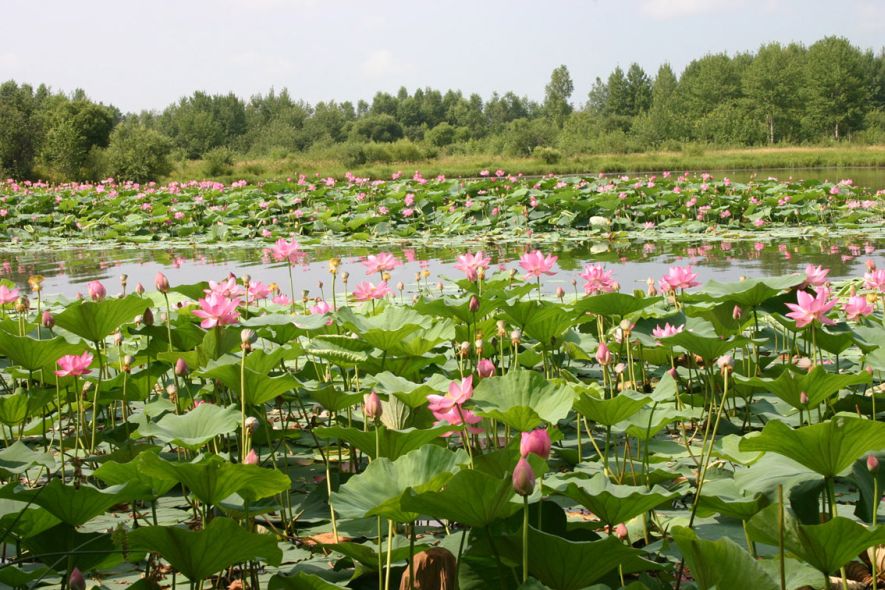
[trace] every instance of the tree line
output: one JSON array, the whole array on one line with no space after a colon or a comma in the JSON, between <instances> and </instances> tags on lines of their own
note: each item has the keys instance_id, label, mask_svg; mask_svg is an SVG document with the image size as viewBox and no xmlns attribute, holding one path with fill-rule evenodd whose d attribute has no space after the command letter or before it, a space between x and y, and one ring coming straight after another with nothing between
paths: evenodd
<instances>
[{"instance_id":1,"label":"tree line","mask_svg":"<svg viewBox=\"0 0 885 590\"><path fill-rule=\"evenodd\" d=\"M678 76L666 62L651 76L637 64L616 68L605 79L597 78L585 100L576 105L573 81L565 65L553 70L541 103L509 92L487 98L454 90L418 89L376 93L371 101L322 101L312 105L281 89L244 100L231 93L214 95L198 91L161 110L125 114L113 106L95 102L79 90L69 95L10 81L0 84L0 173L18 178L42 177L57 180L87 180L106 175L142 180L168 174L170 159L206 159L208 175L217 174L236 157L282 157L299 152L342 161L350 167L377 161L417 160L441 154L465 153L537 156L551 162L566 154L679 150L692 143L719 146L756 146L770 144L815 144L838 141L885 143L885 52L863 51L844 38L827 37L811 45L768 43L754 53L712 54L691 61Z\"/></svg>"}]
</instances>

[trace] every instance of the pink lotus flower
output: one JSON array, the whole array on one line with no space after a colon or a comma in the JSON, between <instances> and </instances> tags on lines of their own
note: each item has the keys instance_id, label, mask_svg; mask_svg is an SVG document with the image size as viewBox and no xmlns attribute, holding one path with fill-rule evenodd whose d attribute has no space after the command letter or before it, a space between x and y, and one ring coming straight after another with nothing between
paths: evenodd
<instances>
[{"instance_id":1,"label":"pink lotus flower","mask_svg":"<svg viewBox=\"0 0 885 590\"><path fill-rule=\"evenodd\" d=\"M871 315L873 312L873 307L864 296L851 296L843 306L847 319L851 321L857 321L862 317Z\"/></svg>"},{"instance_id":2,"label":"pink lotus flower","mask_svg":"<svg viewBox=\"0 0 885 590\"><path fill-rule=\"evenodd\" d=\"M659 280L660 287L664 291L673 291L690 288L700 284L697 280L697 274L692 272L691 266L685 267L670 267L667 274Z\"/></svg>"},{"instance_id":3,"label":"pink lotus flower","mask_svg":"<svg viewBox=\"0 0 885 590\"><path fill-rule=\"evenodd\" d=\"M455 268L464 272L468 280L472 281L476 281L478 277L478 273L479 269L488 270L491 261L490 257L486 256L483 251L479 251L475 254L468 253L458 256Z\"/></svg>"},{"instance_id":4,"label":"pink lotus flower","mask_svg":"<svg viewBox=\"0 0 885 590\"><path fill-rule=\"evenodd\" d=\"M82 376L91 372L89 366L93 360L93 355L87 351L79 355L64 355L56 361L59 369L54 372L58 377L72 376Z\"/></svg>"},{"instance_id":5,"label":"pink lotus flower","mask_svg":"<svg viewBox=\"0 0 885 590\"><path fill-rule=\"evenodd\" d=\"M821 265L815 266L811 264L808 264L805 269L806 277L805 284L808 286L819 287L825 285L827 281L827 276L829 272L829 269L823 269Z\"/></svg>"},{"instance_id":6,"label":"pink lotus flower","mask_svg":"<svg viewBox=\"0 0 885 590\"><path fill-rule=\"evenodd\" d=\"M195 316L202 318L201 327L205 329L209 329L218 326L230 325L236 323L239 319L239 314L237 308L241 302L238 298L230 299L213 291L204 298L199 300L200 309L192 311Z\"/></svg>"},{"instance_id":7,"label":"pink lotus flower","mask_svg":"<svg viewBox=\"0 0 885 590\"><path fill-rule=\"evenodd\" d=\"M658 324L652 331L653 337L654 335L657 339L670 337L683 331L684 325L675 326L671 326L668 321L663 328Z\"/></svg>"},{"instance_id":8,"label":"pink lotus flower","mask_svg":"<svg viewBox=\"0 0 885 590\"><path fill-rule=\"evenodd\" d=\"M15 288L10 289L4 285L0 285L0 304L4 305L16 302L20 295L19 289Z\"/></svg>"},{"instance_id":9,"label":"pink lotus flower","mask_svg":"<svg viewBox=\"0 0 885 590\"><path fill-rule=\"evenodd\" d=\"M332 312L333 310L332 306L327 302L323 300L318 302L314 305L309 308L309 310L312 315L323 315Z\"/></svg>"},{"instance_id":10,"label":"pink lotus flower","mask_svg":"<svg viewBox=\"0 0 885 590\"><path fill-rule=\"evenodd\" d=\"M603 265L591 265L589 264L584 266L583 272L579 276L586 281L583 287L585 294L605 293L615 291L615 283L613 279L613 271L606 271Z\"/></svg>"},{"instance_id":11,"label":"pink lotus flower","mask_svg":"<svg viewBox=\"0 0 885 590\"><path fill-rule=\"evenodd\" d=\"M227 298L235 298L239 299L241 296L245 295L246 291L242 285L238 283L235 277L232 275L223 281L218 282L211 280L208 282L209 288L204 290L207 295L212 294Z\"/></svg>"},{"instance_id":12,"label":"pink lotus flower","mask_svg":"<svg viewBox=\"0 0 885 590\"><path fill-rule=\"evenodd\" d=\"M357 285L353 292L353 296L356 301L367 301L375 299L382 299L391 292L386 281L383 281L376 286L372 283L368 281L363 281Z\"/></svg>"},{"instance_id":13,"label":"pink lotus flower","mask_svg":"<svg viewBox=\"0 0 885 590\"><path fill-rule=\"evenodd\" d=\"M264 250L271 254L275 260L279 262L285 260L292 264L297 263L304 258L304 253L299 244L293 237L289 242L283 238L279 238L271 248Z\"/></svg>"},{"instance_id":14,"label":"pink lotus flower","mask_svg":"<svg viewBox=\"0 0 885 590\"><path fill-rule=\"evenodd\" d=\"M244 464L249 465L258 465L259 460L258 456L254 449L250 449L243 461Z\"/></svg>"},{"instance_id":15,"label":"pink lotus flower","mask_svg":"<svg viewBox=\"0 0 885 590\"><path fill-rule=\"evenodd\" d=\"M885 292L885 269L874 269L864 275L864 287L881 292Z\"/></svg>"},{"instance_id":16,"label":"pink lotus flower","mask_svg":"<svg viewBox=\"0 0 885 590\"><path fill-rule=\"evenodd\" d=\"M447 411L455 406L460 406L470 399L473 393L473 377L469 376L458 381L453 381L449 384L448 393L444 396L433 394L427 396L429 409L435 413L439 411L443 412Z\"/></svg>"},{"instance_id":17,"label":"pink lotus flower","mask_svg":"<svg viewBox=\"0 0 885 590\"><path fill-rule=\"evenodd\" d=\"M390 271L402 264L394 255L388 252L382 252L376 255L369 255L363 263L366 267L366 272L370 275L379 272Z\"/></svg>"},{"instance_id":18,"label":"pink lotus flower","mask_svg":"<svg viewBox=\"0 0 885 590\"><path fill-rule=\"evenodd\" d=\"M106 295L106 290L102 283L96 280L87 283L87 290L90 296L93 301L97 301L103 299Z\"/></svg>"},{"instance_id":19,"label":"pink lotus flower","mask_svg":"<svg viewBox=\"0 0 885 590\"><path fill-rule=\"evenodd\" d=\"M254 281L249 284L248 292L248 301L257 301L265 299L270 296L271 291L268 285L260 281Z\"/></svg>"},{"instance_id":20,"label":"pink lotus flower","mask_svg":"<svg viewBox=\"0 0 885 590\"><path fill-rule=\"evenodd\" d=\"M607 366L611 362L612 356L605 342L600 342L597 350L595 356L598 363L603 366Z\"/></svg>"},{"instance_id":21,"label":"pink lotus flower","mask_svg":"<svg viewBox=\"0 0 885 590\"><path fill-rule=\"evenodd\" d=\"M521 457L527 457L531 452L545 460L549 458L551 449L551 442L549 434L546 429L539 428L529 432L521 432L520 451Z\"/></svg>"},{"instance_id":22,"label":"pink lotus flower","mask_svg":"<svg viewBox=\"0 0 885 590\"><path fill-rule=\"evenodd\" d=\"M477 367L476 367L479 377L484 378L488 378L494 376L497 370L491 360L487 359L482 359L477 363Z\"/></svg>"},{"instance_id":23,"label":"pink lotus flower","mask_svg":"<svg viewBox=\"0 0 885 590\"><path fill-rule=\"evenodd\" d=\"M473 425L481 422L482 418L478 416L468 409L459 406L450 408L448 411L437 411L433 412L436 419L435 426L446 424L457 426L465 425L469 433L476 434L482 433L482 429ZM443 436L451 436L454 432L448 432Z\"/></svg>"},{"instance_id":24,"label":"pink lotus flower","mask_svg":"<svg viewBox=\"0 0 885 590\"><path fill-rule=\"evenodd\" d=\"M555 274L552 269L558 259L558 256L549 255L545 256L538 249L531 252L523 254L520 259L519 264L527 273L523 277L527 280L530 278L540 278L542 274L551 275Z\"/></svg>"},{"instance_id":25,"label":"pink lotus flower","mask_svg":"<svg viewBox=\"0 0 885 590\"><path fill-rule=\"evenodd\" d=\"M833 320L827 318L825 314L835 306L837 302L835 299L829 299L829 290L825 288L820 288L814 296L805 291L797 291L797 304L787 303L786 306L793 310L785 316L796 320L796 328L801 328L817 320L820 324L830 325L835 324Z\"/></svg>"},{"instance_id":26,"label":"pink lotus flower","mask_svg":"<svg viewBox=\"0 0 885 590\"><path fill-rule=\"evenodd\" d=\"M288 306L291 304L291 299L286 295L282 294L278 294L272 298L271 302L277 305Z\"/></svg>"}]
</instances>

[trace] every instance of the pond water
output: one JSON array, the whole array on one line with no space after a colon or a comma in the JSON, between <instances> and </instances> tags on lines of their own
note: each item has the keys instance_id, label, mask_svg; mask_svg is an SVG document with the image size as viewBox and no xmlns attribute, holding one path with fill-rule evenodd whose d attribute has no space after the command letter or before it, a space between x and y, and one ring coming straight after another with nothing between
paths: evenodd
<instances>
[{"instance_id":1,"label":"pond water","mask_svg":"<svg viewBox=\"0 0 885 590\"><path fill-rule=\"evenodd\" d=\"M660 240L643 240L616 243L596 242L565 248L542 246L542 251L559 255L556 275L544 279L545 290L552 292L559 286L573 294L573 279L580 290L583 281L578 277L584 263L604 263L625 290L644 289L648 278L660 278L671 265L693 265L701 280L735 281L742 276L772 276L804 271L806 264L820 264L831 269L831 278L861 277L868 258L881 267L885 264L885 241L880 239L841 237L768 241L733 241L668 243ZM17 252L0 252L0 278L10 279L26 289L28 275L45 275L44 292L46 296L60 295L69 298L86 291L85 283L96 279L104 282L110 293L120 292L119 277L126 273L130 291L139 281L152 290L155 272L164 271L173 285L220 279L232 272L239 276L245 274L266 283L276 282L287 295L289 282L286 265L270 261L260 246L188 247L156 249L115 248L99 245L94 248L34 249ZM392 272L391 286L403 281L406 294L414 292L418 281L417 274L426 268L431 275L420 282L434 284L439 277L462 278L462 273L453 267L456 256L468 250L466 246L461 249L405 248L313 248L304 263L293 267L296 296L300 298L303 290L309 290L311 297L321 296L319 284L325 282L324 296L329 294L328 259L333 256L341 257L341 271L350 272L349 288L366 279L377 282L378 276L368 277L361 262L367 254L389 249L404 262ZM514 247L488 248L483 249L491 256L494 270L518 269L520 250ZM471 252L482 248L470 247Z\"/></svg>"},{"instance_id":2,"label":"pond water","mask_svg":"<svg viewBox=\"0 0 885 590\"><path fill-rule=\"evenodd\" d=\"M876 190L885 189L885 167L822 167L820 168L764 168L752 170L748 169L721 169L708 171L716 178L728 177L734 181L742 182L765 179L772 177L781 180L799 179L837 182L843 179L851 179L855 185Z\"/></svg>"}]
</instances>

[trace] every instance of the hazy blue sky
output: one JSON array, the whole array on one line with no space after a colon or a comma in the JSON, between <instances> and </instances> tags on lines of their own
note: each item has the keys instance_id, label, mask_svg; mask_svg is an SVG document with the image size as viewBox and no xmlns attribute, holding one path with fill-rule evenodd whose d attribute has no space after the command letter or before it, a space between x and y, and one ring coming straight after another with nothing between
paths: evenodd
<instances>
[{"instance_id":1,"label":"hazy blue sky","mask_svg":"<svg viewBox=\"0 0 885 590\"><path fill-rule=\"evenodd\" d=\"M885 0L550 0L533 2L518 0L177 0L0 0L4 24L0 42L0 78L48 85L67 92L81 86L94 99L115 104L123 110L157 109L198 89L214 92L233 91L244 98L276 86L308 101L369 99L377 90L395 91L400 87L454 88L487 96L508 90L539 99L553 67L567 65L575 84L574 102L583 103L595 78L636 61L652 75L661 63L668 60L678 73L691 59L711 52L753 50L768 41L811 43L826 35L842 35L858 46L878 51L885 40Z\"/></svg>"}]
</instances>

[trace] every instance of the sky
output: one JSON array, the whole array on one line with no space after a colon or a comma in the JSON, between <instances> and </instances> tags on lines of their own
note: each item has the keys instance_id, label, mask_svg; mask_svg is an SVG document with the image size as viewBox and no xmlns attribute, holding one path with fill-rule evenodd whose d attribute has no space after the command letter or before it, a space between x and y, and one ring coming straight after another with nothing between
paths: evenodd
<instances>
[{"instance_id":1,"label":"sky","mask_svg":"<svg viewBox=\"0 0 885 590\"><path fill-rule=\"evenodd\" d=\"M540 101L553 68L566 64L575 83L574 104L584 103L596 77L605 78L618 64L625 69L635 61L652 76L662 62L669 62L677 73L691 60L709 53L753 51L770 41L810 43L829 35L843 36L859 47L879 51L885 44L885 0L470 0L0 0L4 24L0 42L0 79L46 85L65 93L81 87L94 100L114 104L125 112L160 109L197 90L218 93L233 92L244 98L276 88L287 88L292 96L309 101L370 99L378 91L396 92L400 87L454 89L483 96L511 91Z\"/></svg>"}]
</instances>

